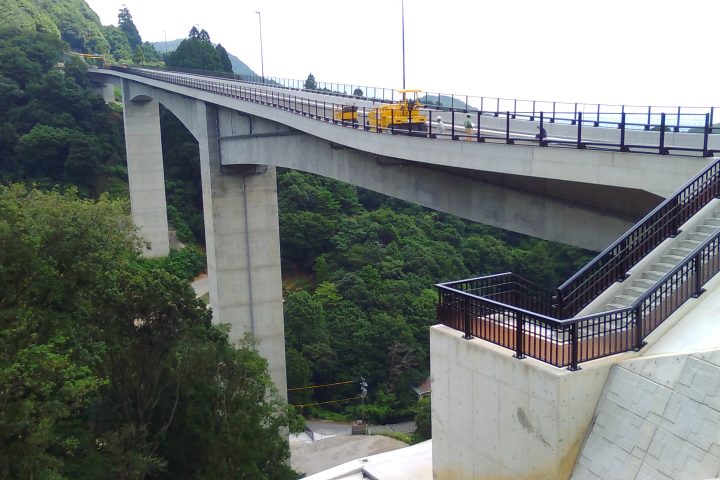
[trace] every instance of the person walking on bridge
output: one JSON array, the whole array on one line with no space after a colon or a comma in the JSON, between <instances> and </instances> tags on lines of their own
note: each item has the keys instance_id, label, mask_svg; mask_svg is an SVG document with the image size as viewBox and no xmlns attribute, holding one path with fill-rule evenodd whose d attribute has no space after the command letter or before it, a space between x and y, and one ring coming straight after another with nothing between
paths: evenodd
<instances>
[{"instance_id":1,"label":"person walking on bridge","mask_svg":"<svg viewBox=\"0 0 720 480\"><path fill-rule=\"evenodd\" d=\"M438 115L436 118L436 135L441 136L443 135L445 131L445 127L442 116Z\"/></svg>"},{"instance_id":2,"label":"person walking on bridge","mask_svg":"<svg viewBox=\"0 0 720 480\"><path fill-rule=\"evenodd\" d=\"M472 141L474 125L473 121L472 123L471 115L468 113L466 116L464 124L466 137L465 136L465 141Z\"/></svg>"}]
</instances>

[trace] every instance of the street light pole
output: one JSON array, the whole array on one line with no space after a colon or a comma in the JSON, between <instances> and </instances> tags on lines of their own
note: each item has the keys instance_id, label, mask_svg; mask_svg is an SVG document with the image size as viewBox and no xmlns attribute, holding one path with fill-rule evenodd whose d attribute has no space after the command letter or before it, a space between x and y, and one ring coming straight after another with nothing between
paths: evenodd
<instances>
[{"instance_id":1,"label":"street light pole","mask_svg":"<svg viewBox=\"0 0 720 480\"><path fill-rule=\"evenodd\" d=\"M166 57L168 52L167 37L166 32L164 29L164 35L165 47L165 51Z\"/></svg>"},{"instance_id":2,"label":"street light pole","mask_svg":"<svg viewBox=\"0 0 720 480\"><path fill-rule=\"evenodd\" d=\"M402 85L404 90L406 88L405 75L405 39L404 16L404 0L401 0L402 18L402 57L403 77L403 81Z\"/></svg>"},{"instance_id":3,"label":"street light pole","mask_svg":"<svg viewBox=\"0 0 720 480\"><path fill-rule=\"evenodd\" d=\"M261 62L261 73L262 81L264 84L264 66L263 51L262 30L261 13L260 11L256 11L257 15L258 15L259 25L260 44Z\"/></svg>"}]
</instances>

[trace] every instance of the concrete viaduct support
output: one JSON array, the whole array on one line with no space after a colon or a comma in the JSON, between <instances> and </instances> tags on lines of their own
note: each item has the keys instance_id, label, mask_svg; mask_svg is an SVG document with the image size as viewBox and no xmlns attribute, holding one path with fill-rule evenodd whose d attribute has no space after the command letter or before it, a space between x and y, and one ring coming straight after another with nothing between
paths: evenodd
<instances>
[{"instance_id":1,"label":"concrete viaduct support","mask_svg":"<svg viewBox=\"0 0 720 480\"><path fill-rule=\"evenodd\" d=\"M152 257L169 255L169 241L161 138L159 116L159 105L156 99L145 95L132 95L130 81L123 80L124 126L131 207L133 222L140 229L139 233L149 244L146 256Z\"/></svg>"},{"instance_id":2,"label":"concrete viaduct support","mask_svg":"<svg viewBox=\"0 0 720 480\"><path fill-rule=\"evenodd\" d=\"M277 194L275 167L267 167L268 162L258 158L258 164L222 166L219 144L219 133L233 126L223 126L217 107L205 102L150 88L123 79L123 100L132 215L141 236L151 244L147 256L160 256L169 254L168 229L159 117L159 103L172 111L197 139L199 146L210 298L214 322L231 325L230 340L239 343L248 333L255 339L257 352L268 361L270 374L281 396L286 398L286 380Z\"/></svg>"}]
</instances>

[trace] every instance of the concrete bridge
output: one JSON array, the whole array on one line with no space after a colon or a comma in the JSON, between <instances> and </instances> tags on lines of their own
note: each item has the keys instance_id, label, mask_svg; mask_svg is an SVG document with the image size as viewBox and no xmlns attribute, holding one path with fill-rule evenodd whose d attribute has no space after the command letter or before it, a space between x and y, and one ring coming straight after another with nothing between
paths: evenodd
<instances>
[{"instance_id":1,"label":"concrete bridge","mask_svg":"<svg viewBox=\"0 0 720 480\"><path fill-rule=\"evenodd\" d=\"M259 342L258 351L268 360L271 374L281 393L286 390L277 199L275 167L285 167L322 175L482 223L554 241L597 250L602 249L657 203L708 163L707 155L720 149L720 135L699 134L600 127L560 122L547 124L548 142L535 141L537 119L477 113L479 128L472 141L393 135L333 121L333 111L349 101L329 94L288 90L278 86L248 84L232 80L158 71L121 69L92 71L95 81L122 84L128 169L133 220L150 243L149 256L167 255L169 248L158 104L166 106L188 129L199 143L211 304L217 322L232 324L231 339L235 340L250 332ZM452 112L426 111L434 117L438 113L453 124ZM372 107L372 101L354 100L361 110Z\"/></svg>"}]
</instances>

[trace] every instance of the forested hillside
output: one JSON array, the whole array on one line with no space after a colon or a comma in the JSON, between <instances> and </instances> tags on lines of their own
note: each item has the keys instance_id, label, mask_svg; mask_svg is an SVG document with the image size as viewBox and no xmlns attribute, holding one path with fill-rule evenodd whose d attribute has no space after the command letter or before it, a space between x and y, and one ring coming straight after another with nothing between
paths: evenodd
<instances>
[{"instance_id":1,"label":"forested hillside","mask_svg":"<svg viewBox=\"0 0 720 480\"><path fill-rule=\"evenodd\" d=\"M116 59L143 61L158 53L141 38L127 9L119 9L119 27L101 26L82 0L0 0L18 19L2 14L0 37L0 180L0 283L0 448L0 478L294 478L285 465L288 443L277 434L279 426L297 426L292 409L285 409L271 389L265 363L249 348L231 346L223 329L210 324L208 311L196 301L187 285L188 278L203 268L204 231L197 142L169 110L160 110L169 221L187 247L166 259L144 260L139 255L129 222L121 105L110 108L88 91L86 64L62 53L71 50L111 53ZM306 414L385 422L411 418L419 408L412 387L425 379L429 372L428 327L435 322L436 282L512 270L552 289L586 260L587 252L506 232L412 205L343 183L295 171L278 171L278 184L288 377L289 388L331 384L328 388L290 391L290 401ZM168 60L169 65L230 71L228 52L210 42L209 32L193 30ZM363 403L359 397L359 379L367 380L369 395ZM421 430L428 435L426 404Z\"/></svg>"},{"instance_id":2,"label":"forested hillside","mask_svg":"<svg viewBox=\"0 0 720 480\"><path fill-rule=\"evenodd\" d=\"M183 478L218 479L292 479L298 476L287 466L288 444L281 432L301 427L294 413L280 399L267 372L267 363L255 353L250 340L242 345L230 345L225 328L211 325L211 313L195 296L187 283L188 275L198 271L199 249L188 247L163 259L141 259L141 241L134 236L129 211L121 116L88 90L86 64L64 54L70 48L52 29L20 28L17 24L0 31L0 297L0 479L160 479Z\"/></svg>"}]
</instances>

